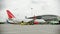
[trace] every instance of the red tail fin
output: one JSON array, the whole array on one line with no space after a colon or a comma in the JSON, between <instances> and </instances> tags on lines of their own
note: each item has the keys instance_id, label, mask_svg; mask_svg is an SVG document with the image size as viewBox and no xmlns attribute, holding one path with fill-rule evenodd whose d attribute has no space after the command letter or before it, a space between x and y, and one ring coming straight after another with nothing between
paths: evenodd
<instances>
[{"instance_id":1,"label":"red tail fin","mask_svg":"<svg viewBox=\"0 0 60 34\"><path fill-rule=\"evenodd\" d=\"M6 10L8 15L8 18L12 19L10 18L15 18L15 16L8 10Z\"/></svg>"}]
</instances>

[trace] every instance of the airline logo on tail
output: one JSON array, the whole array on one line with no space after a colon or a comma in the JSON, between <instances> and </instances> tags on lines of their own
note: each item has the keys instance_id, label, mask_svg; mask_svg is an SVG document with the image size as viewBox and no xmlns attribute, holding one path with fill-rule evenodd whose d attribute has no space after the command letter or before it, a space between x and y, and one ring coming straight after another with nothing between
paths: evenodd
<instances>
[{"instance_id":1,"label":"airline logo on tail","mask_svg":"<svg viewBox=\"0 0 60 34\"><path fill-rule=\"evenodd\" d=\"M9 11L11 10L7 10L6 9L7 13L9 19L15 18L15 16Z\"/></svg>"}]
</instances>

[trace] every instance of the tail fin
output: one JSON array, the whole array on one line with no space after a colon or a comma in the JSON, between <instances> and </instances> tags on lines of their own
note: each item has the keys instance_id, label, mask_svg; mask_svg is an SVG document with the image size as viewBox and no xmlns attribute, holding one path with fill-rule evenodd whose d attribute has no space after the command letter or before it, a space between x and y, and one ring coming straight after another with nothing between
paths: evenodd
<instances>
[{"instance_id":1,"label":"tail fin","mask_svg":"<svg viewBox=\"0 0 60 34\"><path fill-rule=\"evenodd\" d=\"M7 13L9 19L14 18L16 17L9 11L11 10L7 10L6 9Z\"/></svg>"}]
</instances>

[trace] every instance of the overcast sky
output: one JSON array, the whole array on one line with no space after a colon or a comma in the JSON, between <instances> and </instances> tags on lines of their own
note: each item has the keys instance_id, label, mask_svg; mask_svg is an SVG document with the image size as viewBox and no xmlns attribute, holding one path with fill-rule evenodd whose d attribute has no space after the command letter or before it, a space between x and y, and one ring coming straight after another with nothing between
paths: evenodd
<instances>
[{"instance_id":1,"label":"overcast sky","mask_svg":"<svg viewBox=\"0 0 60 34\"><path fill-rule=\"evenodd\" d=\"M2 20L6 20L7 18L6 10L10 10L15 16L16 18L22 20L20 19L25 19L25 16L29 17L30 16L39 15L50 14L59 15L59 10L60 12L59 7L59 0L5 0L3 1L4 0L0 1L1 6L0 10L1 8L0 15L0 22Z\"/></svg>"}]
</instances>

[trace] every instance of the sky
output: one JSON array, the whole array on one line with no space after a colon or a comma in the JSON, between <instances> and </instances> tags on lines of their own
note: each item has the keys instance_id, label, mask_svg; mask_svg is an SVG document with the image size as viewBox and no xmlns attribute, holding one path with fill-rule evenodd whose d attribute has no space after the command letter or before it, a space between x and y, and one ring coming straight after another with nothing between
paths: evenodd
<instances>
[{"instance_id":1,"label":"sky","mask_svg":"<svg viewBox=\"0 0 60 34\"><path fill-rule=\"evenodd\" d=\"M7 15L6 10L9 10L13 13L16 18L17 19L21 20L25 19L25 16L30 17L36 15L45 15L46 14L59 15L60 17L59 12L60 14L59 10L60 12L60 8L59 4L60 6L59 0L1 0L0 3L0 21L6 21L7 17L8 19Z\"/></svg>"}]
</instances>

